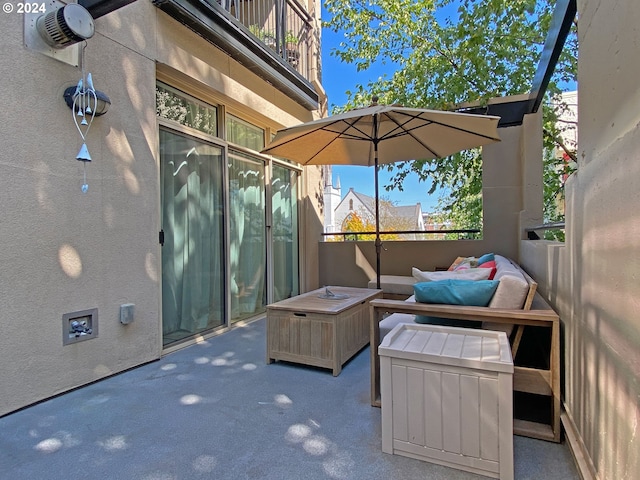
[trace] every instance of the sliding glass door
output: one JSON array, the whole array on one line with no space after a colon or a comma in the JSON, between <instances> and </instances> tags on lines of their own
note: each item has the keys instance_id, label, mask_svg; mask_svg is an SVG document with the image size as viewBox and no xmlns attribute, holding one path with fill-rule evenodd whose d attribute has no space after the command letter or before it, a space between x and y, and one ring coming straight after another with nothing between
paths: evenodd
<instances>
[{"instance_id":1,"label":"sliding glass door","mask_svg":"<svg viewBox=\"0 0 640 480\"><path fill-rule=\"evenodd\" d=\"M298 173L284 166L274 163L272 169L271 191L272 217L273 273L273 302L279 301L299 294L299 261L297 183Z\"/></svg>"},{"instance_id":2,"label":"sliding glass door","mask_svg":"<svg viewBox=\"0 0 640 480\"><path fill-rule=\"evenodd\" d=\"M162 232L162 279L163 345L168 345L224 324L224 259L223 168L224 150L220 147L184 135L161 129L160 137Z\"/></svg>"},{"instance_id":3,"label":"sliding glass door","mask_svg":"<svg viewBox=\"0 0 640 480\"><path fill-rule=\"evenodd\" d=\"M235 322L253 316L266 310L266 270L265 189L265 167L262 161L247 154L231 150L229 154L229 175L230 269L231 321Z\"/></svg>"},{"instance_id":4,"label":"sliding glass door","mask_svg":"<svg viewBox=\"0 0 640 480\"><path fill-rule=\"evenodd\" d=\"M238 321L255 318L265 312L268 301L277 301L299 294L298 169L260 154L268 134L267 129L228 112L224 106L206 103L171 86L158 82L156 94L156 111L160 121L160 148L162 275L162 303L163 343L165 347L206 334L219 327L227 327Z\"/></svg>"}]
</instances>

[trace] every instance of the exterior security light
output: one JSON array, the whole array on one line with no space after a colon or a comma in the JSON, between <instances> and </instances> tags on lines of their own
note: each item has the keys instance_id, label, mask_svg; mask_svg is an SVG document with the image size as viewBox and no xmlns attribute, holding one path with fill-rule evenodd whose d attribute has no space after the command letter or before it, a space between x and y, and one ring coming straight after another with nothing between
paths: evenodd
<instances>
[{"instance_id":1,"label":"exterior security light","mask_svg":"<svg viewBox=\"0 0 640 480\"><path fill-rule=\"evenodd\" d=\"M95 31L94 21L90 13L83 6L76 4L68 4L39 17L36 22L36 26L39 36L51 47L57 49L62 49L90 38L94 35Z\"/></svg>"},{"instance_id":2,"label":"exterior security light","mask_svg":"<svg viewBox=\"0 0 640 480\"><path fill-rule=\"evenodd\" d=\"M89 105L89 101L93 99L88 96L87 92L83 92L81 88L80 91L77 86L70 86L64 92L63 97L68 107L74 110L74 100L76 100L76 110L81 104ZM103 92L98 90L94 90L95 94L95 104L91 102L91 105L95 105L94 109L96 117L104 115L108 110L111 104L109 97ZM75 98L82 95L87 96L84 102L80 101ZM85 106L83 113L91 114L91 111L87 112Z\"/></svg>"}]
</instances>

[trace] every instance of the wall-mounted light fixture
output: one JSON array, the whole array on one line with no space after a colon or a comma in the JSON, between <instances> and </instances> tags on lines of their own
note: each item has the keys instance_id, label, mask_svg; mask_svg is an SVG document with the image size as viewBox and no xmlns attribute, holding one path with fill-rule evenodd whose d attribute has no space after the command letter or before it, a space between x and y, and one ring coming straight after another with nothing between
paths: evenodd
<instances>
[{"instance_id":1,"label":"wall-mounted light fixture","mask_svg":"<svg viewBox=\"0 0 640 480\"><path fill-rule=\"evenodd\" d=\"M88 96L89 94L85 92L83 94L82 89L78 92L78 86L70 86L64 92L63 97L68 107L74 110L74 99L77 105L89 105L90 103L95 105L95 115L96 117L104 115L108 110L111 104L109 97L104 92L94 89L95 95L95 104L91 98L78 99L77 96L82 95ZM84 111L82 112L90 115L91 111L88 112Z\"/></svg>"}]
</instances>

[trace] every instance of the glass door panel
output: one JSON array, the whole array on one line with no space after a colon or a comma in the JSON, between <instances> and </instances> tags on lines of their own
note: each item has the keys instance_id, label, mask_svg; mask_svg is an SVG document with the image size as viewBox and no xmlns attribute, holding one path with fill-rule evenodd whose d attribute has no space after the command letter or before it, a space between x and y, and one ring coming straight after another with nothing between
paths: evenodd
<instances>
[{"instance_id":1,"label":"glass door panel","mask_svg":"<svg viewBox=\"0 0 640 480\"><path fill-rule=\"evenodd\" d=\"M272 210L273 224L272 228L273 240L273 298L274 302L294 296L299 294L298 217L297 192L297 173L278 164L273 164L272 172Z\"/></svg>"},{"instance_id":2,"label":"glass door panel","mask_svg":"<svg viewBox=\"0 0 640 480\"><path fill-rule=\"evenodd\" d=\"M163 342L165 346L224 324L224 228L223 205L223 149L176 133L161 129L160 136L162 227L164 234L164 243L162 247L162 284Z\"/></svg>"},{"instance_id":3,"label":"glass door panel","mask_svg":"<svg viewBox=\"0 0 640 480\"><path fill-rule=\"evenodd\" d=\"M229 178L230 264L230 273L231 321L235 322L266 311L266 283L265 182L265 168L263 162L240 152L229 151Z\"/></svg>"}]
</instances>

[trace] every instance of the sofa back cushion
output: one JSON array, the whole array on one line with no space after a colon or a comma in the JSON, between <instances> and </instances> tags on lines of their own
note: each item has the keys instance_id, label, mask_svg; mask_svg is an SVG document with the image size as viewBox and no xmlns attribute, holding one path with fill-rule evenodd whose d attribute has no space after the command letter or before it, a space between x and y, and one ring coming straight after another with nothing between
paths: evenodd
<instances>
[{"instance_id":1,"label":"sofa back cushion","mask_svg":"<svg viewBox=\"0 0 640 480\"><path fill-rule=\"evenodd\" d=\"M416 280L418 282L426 282L452 279L463 280L488 280L492 272L490 269L482 268L471 268L463 270L449 271L421 271L413 266L412 271L412 275Z\"/></svg>"},{"instance_id":2,"label":"sofa back cushion","mask_svg":"<svg viewBox=\"0 0 640 480\"><path fill-rule=\"evenodd\" d=\"M446 280L416 283L414 287L416 301L422 303L475 306L487 306L498 285L499 281L481 280L464 280L450 279ZM479 322L418 315L416 315L414 322L424 324L433 324L460 327L476 328L480 326Z\"/></svg>"},{"instance_id":3,"label":"sofa back cushion","mask_svg":"<svg viewBox=\"0 0 640 480\"><path fill-rule=\"evenodd\" d=\"M495 292L498 286L499 282L495 280L466 280L449 279L445 280L415 283L414 288L416 302L438 304L478 306L487 306Z\"/></svg>"},{"instance_id":4,"label":"sofa back cushion","mask_svg":"<svg viewBox=\"0 0 640 480\"><path fill-rule=\"evenodd\" d=\"M507 259L499 255L495 255L497 271L493 280L498 280L499 284L488 306L492 308L517 309L522 309L529 290L529 285L520 271Z\"/></svg>"}]
</instances>

